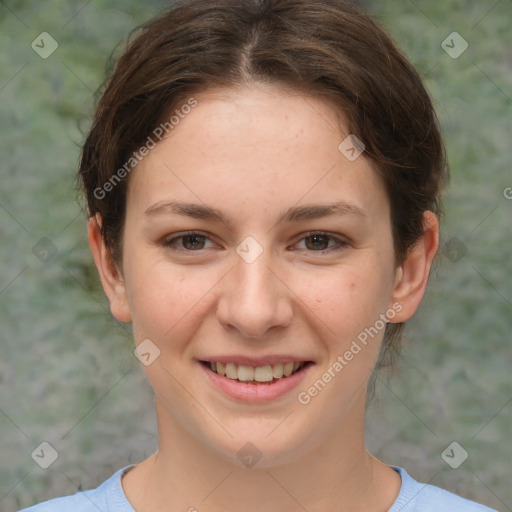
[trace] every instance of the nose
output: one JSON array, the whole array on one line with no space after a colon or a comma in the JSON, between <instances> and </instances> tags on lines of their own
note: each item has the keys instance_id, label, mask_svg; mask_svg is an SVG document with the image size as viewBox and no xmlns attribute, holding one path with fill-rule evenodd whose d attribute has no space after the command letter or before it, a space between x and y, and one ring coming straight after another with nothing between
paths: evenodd
<instances>
[{"instance_id":1,"label":"nose","mask_svg":"<svg viewBox=\"0 0 512 512\"><path fill-rule=\"evenodd\" d=\"M293 307L291 299L293 294L283 281L282 276L272 268L271 258L264 252L254 261L249 263L237 255L234 268L223 281L223 289L218 301L217 314L218 320L225 329L238 331L244 338L260 339L266 336L271 329L277 329L287 327L291 322L293 315Z\"/></svg>"}]
</instances>

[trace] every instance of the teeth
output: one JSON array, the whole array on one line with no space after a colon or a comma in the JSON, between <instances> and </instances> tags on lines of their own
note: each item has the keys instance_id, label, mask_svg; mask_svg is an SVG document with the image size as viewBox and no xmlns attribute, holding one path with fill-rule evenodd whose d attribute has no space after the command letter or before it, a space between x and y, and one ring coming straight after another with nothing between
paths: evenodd
<instances>
[{"instance_id":1,"label":"teeth","mask_svg":"<svg viewBox=\"0 0 512 512\"><path fill-rule=\"evenodd\" d=\"M273 377L275 378L279 378L283 377L284 373L283 368L283 364L279 363L275 365L273 365Z\"/></svg>"},{"instance_id":2,"label":"teeth","mask_svg":"<svg viewBox=\"0 0 512 512\"><path fill-rule=\"evenodd\" d=\"M226 372L226 377L234 380L238 379L238 369L236 365L232 363L227 363L225 368Z\"/></svg>"},{"instance_id":3,"label":"teeth","mask_svg":"<svg viewBox=\"0 0 512 512\"><path fill-rule=\"evenodd\" d=\"M268 382L272 381L274 377L273 374L273 370L271 365L267 365L267 366L260 367L256 367L254 370L254 379L258 382Z\"/></svg>"},{"instance_id":4,"label":"teeth","mask_svg":"<svg viewBox=\"0 0 512 512\"><path fill-rule=\"evenodd\" d=\"M286 377L290 376L293 370L294 363L293 362L289 362L289 363L284 364L284 370L283 368L284 376Z\"/></svg>"},{"instance_id":5,"label":"teeth","mask_svg":"<svg viewBox=\"0 0 512 512\"><path fill-rule=\"evenodd\" d=\"M216 372L220 375L223 376L227 375L226 374L226 365L220 362L217 362Z\"/></svg>"},{"instance_id":6,"label":"teeth","mask_svg":"<svg viewBox=\"0 0 512 512\"><path fill-rule=\"evenodd\" d=\"M242 365L236 365L232 363L226 363L218 362L216 363L209 363L211 370L222 376L226 377L233 380L238 380L244 382L270 382L274 379L278 379L283 377L287 377L301 368L306 363L302 362L289 362L284 364L280 363L272 365L268 365L257 367L253 367Z\"/></svg>"},{"instance_id":7,"label":"teeth","mask_svg":"<svg viewBox=\"0 0 512 512\"><path fill-rule=\"evenodd\" d=\"M255 371L254 368L248 366L240 365L238 367L238 380L243 381L250 381L254 380L254 375Z\"/></svg>"}]
</instances>

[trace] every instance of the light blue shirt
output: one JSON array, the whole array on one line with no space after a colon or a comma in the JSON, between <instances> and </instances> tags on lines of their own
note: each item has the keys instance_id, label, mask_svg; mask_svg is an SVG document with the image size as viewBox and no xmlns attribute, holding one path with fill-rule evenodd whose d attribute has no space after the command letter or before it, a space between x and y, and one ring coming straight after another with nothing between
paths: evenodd
<instances>
[{"instance_id":1,"label":"light blue shirt","mask_svg":"<svg viewBox=\"0 0 512 512\"><path fill-rule=\"evenodd\" d=\"M391 508L387 512L497 512L497 511L472 501L467 500L447 491L434 486L417 482L402 468L393 467L401 476L402 482L400 492ZM120 469L98 487L92 490L80 491L73 495L52 499L25 509L20 512L135 512L124 494L121 483L121 476L134 465Z\"/></svg>"}]
</instances>

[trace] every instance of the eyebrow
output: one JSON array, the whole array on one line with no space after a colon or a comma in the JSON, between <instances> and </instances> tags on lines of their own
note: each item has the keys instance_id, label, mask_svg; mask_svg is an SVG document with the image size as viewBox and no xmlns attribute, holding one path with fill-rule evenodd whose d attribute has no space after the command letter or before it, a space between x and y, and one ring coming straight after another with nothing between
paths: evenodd
<instances>
[{"instance_id":1,"label":"eyebrow","mask_svg":"<svg viewBox=\"0 0 512 512\"><path fill-rule=\"evenodd\" d=\"M366 213L360 208L354 205L344 202L336 202L324 204L312 204L292 207L282 213L278 219L277 223L286 222L296 222L336 215L353 215L361 217L366 217ZM222 211L202 204L173 201L157 202L145 210L144 214L149 216L165 214L172 214L186 216L199 219L204 219L217 221L231 228L231 221Z\"/></svg>"}]
</instances>

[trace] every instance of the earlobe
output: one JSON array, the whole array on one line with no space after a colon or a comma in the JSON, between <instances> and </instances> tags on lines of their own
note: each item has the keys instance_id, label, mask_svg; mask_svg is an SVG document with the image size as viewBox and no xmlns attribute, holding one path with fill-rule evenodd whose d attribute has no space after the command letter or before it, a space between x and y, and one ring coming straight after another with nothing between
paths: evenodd
<instances>
[{"instance_id":1,"label":"earlobe","mask_svg":"<svg viewBox=\"0 0 512 512\"><path fill-rule=\"evenodd\" d=\"M437 216L433 213L429 211L424 213L423 221L424 229L423 234L410 249L406 258L402 265L396 269L395 281L392 298L394 302L400 303L402 307L401 311L393 318L393 323L405 322L411 318L417 309L424 295L433 261L438 249L439 243L439 224Z\"/></svg>"},{"instance_id":2,"label":"earlobe","mask_svg":"<svg viewBox=\"0 0 512 512\"><path fill-rule=\"evenodd\" d=\"M98 214L96 217L90 217L88 224L88 236L90 248L99 274L102 285L110 304L110 309L113 316L118 320L122 322L131 322L131 315L127 299L125 283L122 274L114 262L108 249L105 244L101 231L101 218Z\"/></svg>"}]
</instances>

